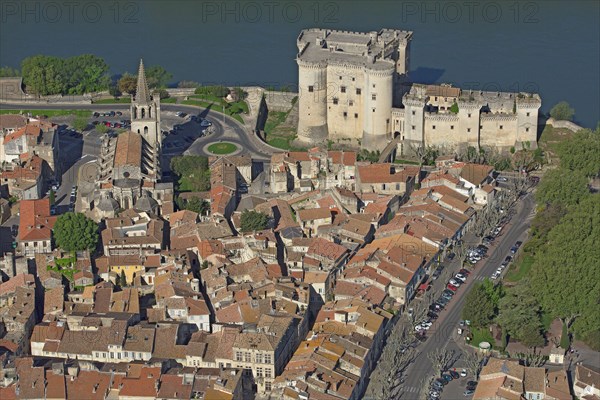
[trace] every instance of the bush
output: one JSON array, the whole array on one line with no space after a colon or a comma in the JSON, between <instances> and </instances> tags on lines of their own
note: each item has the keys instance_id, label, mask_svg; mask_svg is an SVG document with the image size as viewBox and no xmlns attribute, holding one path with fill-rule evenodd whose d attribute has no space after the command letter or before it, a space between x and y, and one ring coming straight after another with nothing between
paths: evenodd
<instances>
[{"instance_id":1,"label":"bush","mask_svg":"<svg viewBox=\"0 0 600 400\"><path fill-rule=\"evenodd\" d=\"M553 107L550 112L550 116L556 120L572 121L575 111L566 101L562 101Z\"/></svg>"},{"instance_id":2,"label":"bush","mask_svg":"<svg viewBox=\"0 0 600 400\"><path fill-rule=\"evenodd\" d=\"M450 108L450 112L451 112L455 114L457 114L459 112L459 108L457 103L455 102Z\"/></svg>"},{"instance_id":3,"label":"bush","mask_svg":"<svg viewBox=\"0 0 600 400\"><path fill-rule=\"evenodd\" d=\"M229 93L229 88L228 88L224 86L217 85L215 86L203 86L199 87L195 90L195 94L200 95L207 95L222 98L228 95Z\"/></svg>"},{"instance_id":4,"label":"bush","mask_svg":"<svg viewBox=\"0 0 600 400\"><path fill-rule=\"evenodd\" d=\"M259 231L266 229L268 224L268 217L266 214L252 210L243 210L241 217L241 228L242 232L246 232Z\"/></svg>"}]
</instances>

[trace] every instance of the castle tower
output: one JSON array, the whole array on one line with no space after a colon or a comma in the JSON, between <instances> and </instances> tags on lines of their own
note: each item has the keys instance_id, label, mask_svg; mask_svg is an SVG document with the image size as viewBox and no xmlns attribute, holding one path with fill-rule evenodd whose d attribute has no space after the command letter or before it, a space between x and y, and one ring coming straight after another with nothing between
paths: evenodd
<instances>
[{"instance_id":1,"label":"castle tower","mask_svg":"<svg viewBox=\"0 0 600 400\"><path fill-rule=\"evenodd\" d=\"M299 109L302 110L299 116L298 133L298 142L315 145L321 145L325 143L328 136L327 117L327 64L318 62L314 63L297 59L299 70Z\"/></svg>"},{"instance_id":2,"label":"castle tower","mask_svg":"<svg viewBox=\"0 0 600 400\"><path fill-rule=\"evenodd\" d=\"M150 91L147 84L144 69L143 60L140 60L136 95L132 97L130 109L131 113L131 130L140 134L153 149L158 152L161 147L162 137L160 129L160 100L159 96L153 96Z\"/></svg>"},{"instance_id":3,"label":"castle tower","mask_svg":"<svg viewBox=\"0 0 600 400\"><path fill-rule=\"evenodd\" d=\"M480 116L481 104L465 92L463 92L463 96L458 99L459 133L456 141L458 145L466 147L471 146L477 148L479 147L480 121Z\"/></svg>"},{"instance_id":4,"label":"castle tower","mask_svg":"<svg viewBox=\"0 0 600 400\"><path fill-rule=\"evenodd\" d=\"M363 135L361 144L363 148L374 150L383 150L391 137L392 124L391 121L391 112L393 100L393 78L395 70L394 65L390 61L388 69L381 69L367 68L365 75L365 97L363 101Z\"/></svg>"},{"instance_id":5,"label":"castle tower","mask_svg":"<svg viewBox=\"0 0 600 400\"><path fill-rule=\"evenodd\" d=\"M529 142L532 149L537 148L537 137L538 115L539 109L541 106L541 100L538 94L528 95L519 94L516 100L517 130L515 145L520 147L521 143Z\"/></svg>"}]
</instances>

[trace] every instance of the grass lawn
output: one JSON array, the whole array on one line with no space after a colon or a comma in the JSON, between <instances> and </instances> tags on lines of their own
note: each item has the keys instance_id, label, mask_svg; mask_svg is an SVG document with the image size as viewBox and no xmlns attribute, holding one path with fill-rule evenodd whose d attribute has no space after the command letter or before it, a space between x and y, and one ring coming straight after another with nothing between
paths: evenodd
<instances>
[{"instance_id":1,"label":"grass lawn","mask_svg":"<svg viewBox=\"0 0 600 400\"><path fill-rule=\"evenodd\" d=\"M95 101L93 101L93 104L127 104L131 103L131 98L129 97L121 97L117 99L114 98L102 99Z\"/></svg>"},{"instance_id":2,"label":"grass lawn","mask_svg":"<svg viewBox=\"0 0 600 400\"><path fill-rule=\"evenodd\" d=\"M0 110L0 114L18 114L22 113L25 114L30 113L35 116L36 115L45 115L49 117L72 115L79 117L90 117L92 112L89 110L78 110L40 109L25 109L21 110Z\"/></svg>"},{"instance_id":3,"label":"grass lawn","mask_svg":"<svg viewBox=\"0 0 600 400\"><path fill-rule=\"evenodd\" d=\"M287 117L288 113L286 112L280 112L272 111L268 113L267 121L265 123L264 131L268 136L273 130L277 126L284 122Z\"/></svg>"},{"instance_id":4,"label":"grass lawn","mask_svg":"<svg viewBox=\"0 0 600 400\"><path fill-rule=\"evenodd\" d=\"M534 257L530 255L526 254L520 258L518 263L516 262L512 264L508 274L506 275L505 280L512 282L516 282L522 279L528 275L530 271L534 261Z\"/></svg>"},{"instance_id":5,"label":"grass lawn","mask_svg":"<svg viewBox=\"0 0 600 400\"><path fill-rule=\"evenodd\" d=\"M237 150L237 146L235 144L226 142L223 142L219 143L215 143L208 146L208 151L209 151L214 154L220 154L218 155L228 154L232 153Z\"/></svg>"},{"instance_id":6,"label":"grass lawn","mask_svg":"<svg viewBox=\"0 0 600 400\"><path fill-rule=\"evenodd\" d=\"M222 113L223 110L223 106L221 102L217 102L202 100L182 100L181 104L196 106L204 108L208 108L212 111ZM225 108L225 114L230 116L235 119L243 125L244 122L239 112L243 112L244 107L236 108L232 107L228 108ZM245 108L247 111L247 104ZM243 102L233 103L236 104Z\"/></svg>"},{"instance_id":7,"label":"grass lawn","mask_svg":"<svg viewBox=\"0 0 600 400\"><path fill-rule=\"evenodd\" d=\"M476 328L472 327L471 329L472 335L473 333L473 338L471 342L471 345L478 347L480 342L488 342L493 347L495 342L488 328Z\"/></svg>"},{"instance_id":8,"label":"grass lawn","mask_svg":"<svg viewBox=\"0 0 600 400\"><path fill-rule=\"evenodd\" d=\"M168 97L170 98L162 99L159 101L162 103L170 103L172 104L177 102L177 98L173 97Z\"/></svg>"}]
</instances>

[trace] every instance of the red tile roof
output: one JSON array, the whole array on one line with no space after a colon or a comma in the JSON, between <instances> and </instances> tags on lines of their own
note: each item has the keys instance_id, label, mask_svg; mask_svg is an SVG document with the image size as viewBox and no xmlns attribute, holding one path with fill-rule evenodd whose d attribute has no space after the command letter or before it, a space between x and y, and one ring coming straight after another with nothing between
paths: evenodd
<instances>
[{"instance_id":1,"label":"red tile roof","mask_svg":"<svg viewBox=\"0 0 600 400\"><path fill-rule=\"evenodd\" d=\"M51 239L52 229L57 218L56 216L51 216L50 209L50 203L49 199L42 199L38 200L22 200L20 203L20 213L21 217L19 229L19 241L28 241L49 240Z\"/></svg>"}]
</instances>

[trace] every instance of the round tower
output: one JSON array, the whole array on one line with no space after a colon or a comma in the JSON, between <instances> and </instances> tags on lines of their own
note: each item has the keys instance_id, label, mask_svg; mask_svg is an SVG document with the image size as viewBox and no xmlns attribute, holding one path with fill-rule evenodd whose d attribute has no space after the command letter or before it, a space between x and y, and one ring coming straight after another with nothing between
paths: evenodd
<instances>
[{"instance_id":1,"label":"round tower","mask_svg":"<svg viewBox=\"0 0 600 400\"><path fill-rule=\"evenodd\" d=\"M298 127L298 141L305 144L316 145L324 143L328 136L327 123L327 67L326 63L313 63L298 59L299 75L299 81L298 85L299 95L299 109L303 111L299 114Z\"/></svg>"},{"instance_id":2,"label":"round tower","mask_svg":"<svg viewBox=\"0 0 600 400\"><path fill-rule=\"evenodd\" d=\"M395 70L394 64L390 62L388 68L367 68L365 72L365 98L363 102L363 139L361 145L364 148L370 150L383 150L391 136L392 125L391 116L394 83L393 78Z\"/></svg>"}]
</instances>

